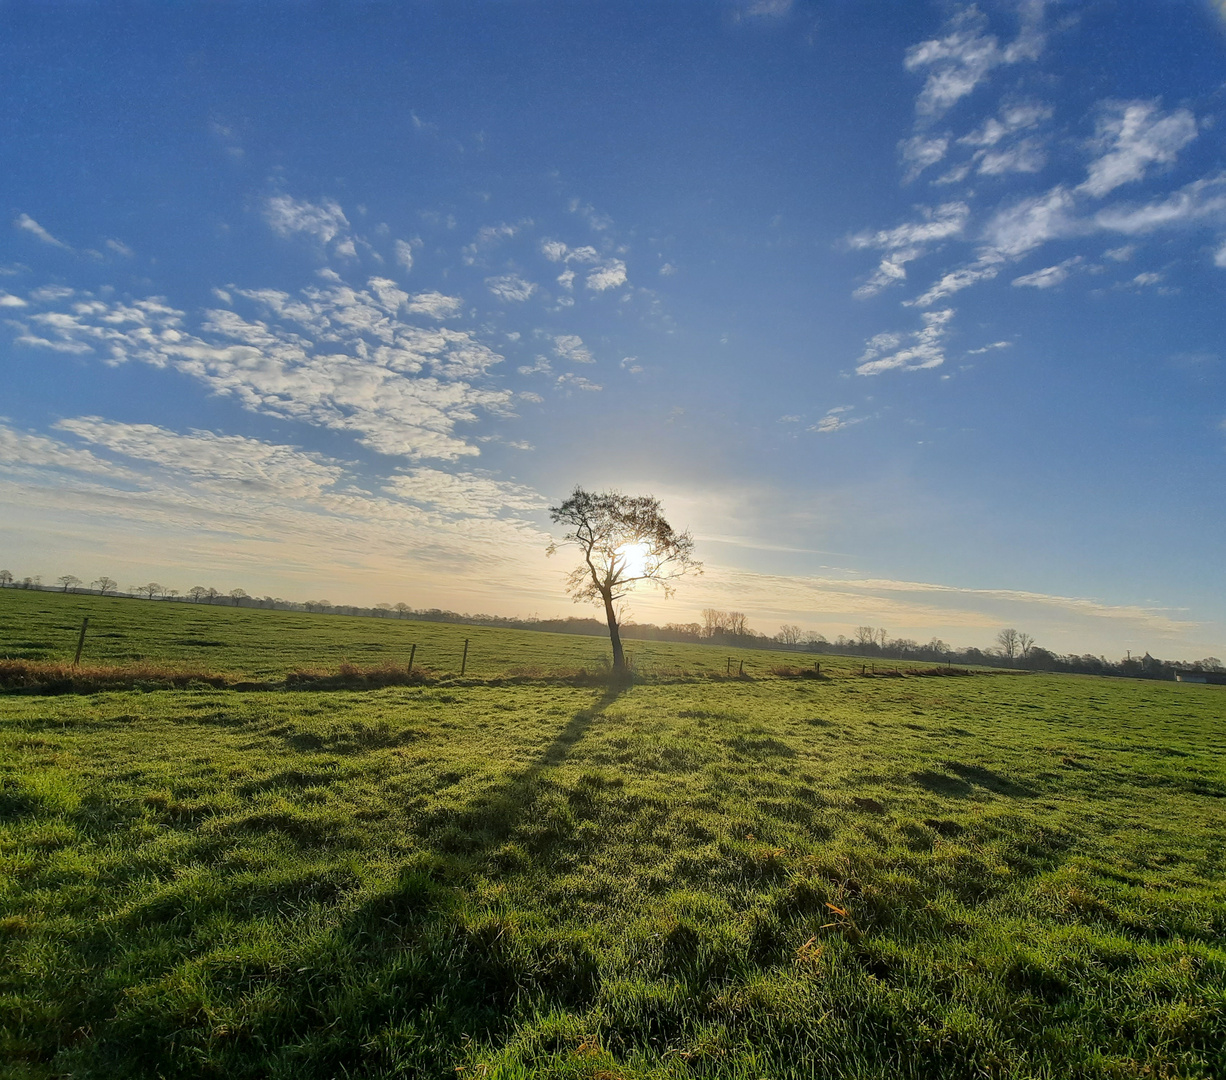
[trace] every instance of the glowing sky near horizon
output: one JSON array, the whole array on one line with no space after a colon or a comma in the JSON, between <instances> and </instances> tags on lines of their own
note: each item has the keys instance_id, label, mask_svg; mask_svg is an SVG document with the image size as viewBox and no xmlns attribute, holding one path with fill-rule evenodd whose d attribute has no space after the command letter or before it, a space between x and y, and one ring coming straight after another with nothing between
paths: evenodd
<instances>
[{"instance_id":1,"label":"glowing sky near horizon","mask_svg":"<svg viewBox=\"0 0 1226 1080\"><path fill-rule=\"evenodd\" d=\"M1210 1L905 3L880 0L714 0L668 3L457 2L440 5L0 4L0 364L0 564L18 575L99 577L367 604L383 601L506 614L579 615L560 589L568 560L546 558L548 511L577 484L659 496L674 527L692 529L706 571L669 598L636 593L632 618L690 623L704 606L742 610L766 634L789 622L835 637L867 622L901 636L986 646L1009 624L1056 651L1226 656L1226 316L1226 21Z\"/></svg>"}]
</instances>

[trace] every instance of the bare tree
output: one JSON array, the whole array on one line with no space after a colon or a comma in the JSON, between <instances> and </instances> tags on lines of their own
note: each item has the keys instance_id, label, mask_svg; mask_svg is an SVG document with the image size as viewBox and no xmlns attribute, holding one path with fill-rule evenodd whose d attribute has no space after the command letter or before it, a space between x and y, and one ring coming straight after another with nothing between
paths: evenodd
<instances>
[{"instance_id":1,"label":"bare tree","mask_svg":"<svg viewBox=\"0 0 1226 1080\"><path fill-rule=\"evenodd\" d=\"M667 597L673 590L672 582L689 571L701 572L701 564L693 560L693 540L689 532L677 533L663 516L659 501L650 496L630 497L617 492L591 493L577 486L567 500L549 510L553 521L568 527L562 543L579 547L583 562L567 576L567 589L576 602L597 601L603 604L612 647L614 676L622 677L627 672L614 605L641 581L662 588ZM558 545L551 542L546 552L553 555Z\"/></svg>"},{"instance_id":2,"label":"bare tree","mask_svg":"<svg viewBox=\"0 0 1226 1080\"><path fill-rule=\"evenodd\" d=\"M1020 631L1017 636L1017 645L1022 659L1027 659L1034 645L1034 638L1030 635Z\"/></svg>"},{"instance_id":3,"label":"bare tree","mask_svg":"<svg viewBox=\"0 0 1226 1080\"><path fill-rule=\"evenodd\" d=\"M748 633L747 618L744 612L732 611L727 612L727 629L729 634L733 636L743 636Z\"/></svg>"},{"instance_id":4,"label":"bare tree","mask_svg":"<svg viewBox=\"0 0 1226 1080\"><path fill-rule=\"evenodd\" d=\"M231 590L229 594L235 606L239 606L243 600L249 598L249 596L243 588L236 588Z\"/></svg>"},{"instance_id":5,"label":"bare tree","mask_svg":"<svg viewBox=\"0 0 1226 1080\"><path fill-rule=\"evenodd\" d=\"M856 630L856 641L862 647L868 647L874 645L876 638L876 629L870 626L859 626Z\"/></svg>"},{"instance_id":6,"label":"bare tree","mask_svg":"<svg viewBox=\"0 0 1226 1080\"><path fill-rule=\"evenodd\" d=\"M888 633L886 628L877 628L877 642L880 648L884 651L888 638Z\"/></svg>"},{"instance_id":7,"label":"bare tree","mask_svg":"<svg viewBox=\"0 0 1226 1080\"><path fill-rule=\"evenodd\" d=\"M996 640L1002 655L1011 661L1017 654L1019 644L1018 630L1011 628L1005 628L997 634Z\"/></svg>"},{"instance_id":8,"label":"bare tree","mask_svg":"<svg viewBox=\"0 0 1226 1080\"><path fill-rule=\"evenodd\" d=\"M74 589L83 584L82 580L74 575L69 574L58 577L56 583L62 586L62 591L66 593L70 588Z\"/></svg>"},{"instance_id":9,"label":"bare tree","mask_svg":"<svg viewBox=\"0 0 1226 1080\"><path fill-rule=\"evenodd\" d=\"M190 588L187 594L189 598L192 602L198 603L206 597L208 590L202 586L198 585Z\"/></svg>"},{"instance_id":10,"label":"bare tree","mask_svg":"<svg viewBox=\"0 0 1226 1080\"><path fill-rule=\"evenodd\" d=\"M154 597L164 591L164 587L160 584L155 582L150 582L146 584L132 587L130 591L138 595L145 595L151 601Z\"/></svg>"},{"instance_id":11,"label":"bare tree","mask_svg":"<svg viewBox=\"0 0 1226 1080\"><path fill-rule=\"evenodd\" d=\"M801 641L802 629L798 624L785 624L781 626L778 636L778 640L783 644L788 645L793 645L797 644Z\"/></svg>"},{"instance_id":12,"label":"bare tree","mask_svg":"<svg viewBox=\"0 0 1226 1080\"><path fill-rule=\"evenodd\" d=\"M100 595L104 596L117 590L117 582L113 579L104 575L92 582L91 587L96 588Z\"/></svg>"},{"instance_id":13,"label":"bare tree","mask_svg":"<svg viewBox=\"0 0 1226 1080\"><path fill-rule=\"evenodd\" d=\"M701 613L703 621L703 633L705 637L711 638L726 632L728 624L728 616L727 612L712 608L704 608Z\"/></svg>"},{"instance_id":14,"label":"bare tree","mask_svg":"<svg viewBox=\"0 0 1226 1080\"><path fill-rule=\"evenodd\" d=\"M10 570L5 569L0 571L0 587L10 587L13 582L13 576Z\"/></svg>"},{"instance_id":15,"label":"bare tree","mask_svg":"<svg viewBox=\"0 0 1226 1080\"><path fill-rule=\"evenodd\" d=\"M207 600L211 604L215 601L217 597L221 595L217 588L209 587L205 589L204 595Z\"/></svg>"},{"instance_id":16,"label":"bare tree","mask_svg":"<svg viewBox=\"0 0 1226 1080\"><path fill-rule=\"evenodd\" d=\"M400 602L394 605L394 610L396 611L399 618L404 618L413 609L406 603Z\"/></svg>"}]
</instances>

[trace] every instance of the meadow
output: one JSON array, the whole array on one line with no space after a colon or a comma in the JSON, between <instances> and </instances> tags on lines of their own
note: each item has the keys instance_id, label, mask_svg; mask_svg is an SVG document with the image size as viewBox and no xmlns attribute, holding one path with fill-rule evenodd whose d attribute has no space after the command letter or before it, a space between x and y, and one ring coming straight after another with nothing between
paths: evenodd
<instances>
[{"instance_id":1,"label":"meadow","mask_svg":"<svg viewBox=\"0 0 1226 1080\"><path fill-rule=\"evenodd\" d=\"M797 657L635 641L637 680L625 688L581 684L575 671L596 672L608 644L596 638L4 590L0 595L0 656L40 663L71 658L82 615L90 616L87 660L206 671L222 680L87 693L0 695L0 1077L738 1077L1226 1077L1226 695L1221 687L1019 674L863 677L859 659L822 657L822 679L788 677ZM286 689L293 671L403 662L412 643L437 676L427 683L370 690ZM722 678L729 655L745 660L746 678ZM471 641L467 678L455 679L464 638Z\"/></svg>"}]
</instances>

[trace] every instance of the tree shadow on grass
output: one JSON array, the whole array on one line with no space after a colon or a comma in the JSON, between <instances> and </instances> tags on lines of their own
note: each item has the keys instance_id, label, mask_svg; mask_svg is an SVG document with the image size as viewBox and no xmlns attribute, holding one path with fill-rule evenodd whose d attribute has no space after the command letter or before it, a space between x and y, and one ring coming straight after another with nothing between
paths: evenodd
<instances>
[{"instance_id":1,"label":"tree shadow on grass","mask_svg":"<svg viewBox=\"0 0 1226 1080\"><path fill-rule=\"evenodd\" d=\"M997 794L1018 798L1029 798L1037 796L1037 792L1031 788L1013 781L983 766L965 765L955 762L946 762L945 767L949 773L927 770L914 773L913 778L920 786L933 793L949 797L969 797L975 793L976 788L983 788Z\"/></svg>"},{"instance_id":2,"label":"tree shadow on grass","mask_svg":"<svg viewBox=\"0 0 1226 1080\"><path fill-rule=\"evenodd\" d=\"M557 843L564 843L573 824L569 817L552 806L537 807L547 785L546 773L561 766L590 727L627 689L626 685L612 684L604 689L596 701L578 711L532 764L498 788L483 794L462 807L443 807L422 817L416 832L441 854L465 857L469 860L484 861L515 835L525 844L523 855L530 862L547 861ZM512 870L517 859L515 850L494 861L500 864L493 869Z\"/></svg>"}]
</instances>

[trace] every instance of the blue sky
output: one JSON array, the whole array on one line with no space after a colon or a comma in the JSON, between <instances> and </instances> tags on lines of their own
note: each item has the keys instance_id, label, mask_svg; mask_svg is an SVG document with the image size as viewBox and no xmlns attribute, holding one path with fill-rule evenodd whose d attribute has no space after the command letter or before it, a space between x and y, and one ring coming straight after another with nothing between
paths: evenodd
<instances>
[{"instance_id":1,"label":"blue sky","mask_svg":"<svg viewBox=\"0 0 1226 1080\"><path fill-rule=\"evenodd\" d=\"M0 364L0 561L19 576L72 574L355 603L396 602L507 614L569 614L560 559L547 560L548 507L576 485L658 495L676 526L692 528L707 570L672 597L635 596L633 618L689 622L706 606L744 610L756 630L793 622L833 637L866 622L900 636L984 645L1009 624L1057 651L1226 656L1226 393L1226 154L1226 14L1210 1L907 3L866 0L507 3L433 4L0 4Z\"/></svg>"}]
</instances>

